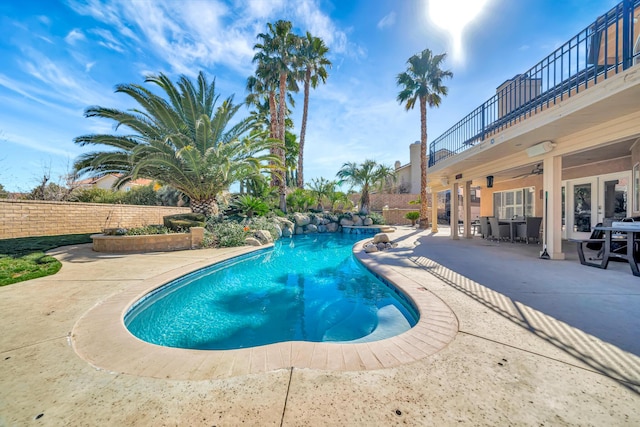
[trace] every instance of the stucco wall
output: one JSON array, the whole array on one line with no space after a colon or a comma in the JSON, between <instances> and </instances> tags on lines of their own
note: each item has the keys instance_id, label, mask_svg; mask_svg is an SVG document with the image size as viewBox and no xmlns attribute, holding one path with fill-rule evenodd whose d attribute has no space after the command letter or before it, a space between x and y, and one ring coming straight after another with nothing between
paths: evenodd
<instances>
[{"instance_id":1,"label":"stucco wall","mask_svg":"<svg viewBox=\"0 0 640 427\"><path fill-rule=\"evenodd\" d=\"M0 239L41 236L89 233L100 233L104 228L125 227L135 227L153 224L162 224L162 216L190 212L189 208L150 206L116 205L106 204L57 202L0 199Z\"/></svg>"}]
</instances>

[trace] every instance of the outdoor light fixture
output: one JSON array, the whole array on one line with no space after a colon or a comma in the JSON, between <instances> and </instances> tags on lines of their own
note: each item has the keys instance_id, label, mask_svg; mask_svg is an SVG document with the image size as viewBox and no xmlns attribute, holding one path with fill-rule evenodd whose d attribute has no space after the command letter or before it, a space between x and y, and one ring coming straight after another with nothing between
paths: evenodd
<instances>
[{"instance_id":1,"label":"outdoor light fixture","mask_svg":"<svg viewBox=\"0 0 640 427\"><path fill-rule=\"evenodd\" d=\"M440 179L440 183L444 186L448 186L449 182L447 177L445 177Z\"/></svg>"},{"instance_id":2,"label":"outdoor light fixture","mask_svg":"<svg viewBox=\"0 0 640 427\"><path fill-rule=\"evenodd\" d=\"M541 155L552 151L556 144L551 141L544 141L540 143L531 147L526 150L528 157L533 157Z\"/></svg>"},{"instance_id":3,"label":"outdoor light fixture","mask_svg":"<svg viewBox=\"0 0 640 427\"><path fill-rule=\"evenodd\" d=\"M492 175L486 177L487 183L487 188L492 188L493 186L494 176L490 176Z\"/></svg>"}]
</instances>

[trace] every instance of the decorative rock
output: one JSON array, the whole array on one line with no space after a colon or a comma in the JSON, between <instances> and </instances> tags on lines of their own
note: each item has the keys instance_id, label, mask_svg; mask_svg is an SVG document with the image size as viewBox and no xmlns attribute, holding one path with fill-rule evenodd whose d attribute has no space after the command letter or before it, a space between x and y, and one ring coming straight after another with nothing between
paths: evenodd
<instances>
[{"instance_id":1,"label":"decorative rock","mask_svg":"<svg viewBox=\"0 0 640 427\"><path fill-rule=\"evenodd\" d=\"M282 237L283 237L287 238L292 236L292 229L288 228L284 228L282 231Z\"/></svg>"},{"instance_id":2,"label":"decorative rock","mask_svg":"<svg viewBox=\"0 0 640 427\"><path fill-rule=\"evenodd\" d=\"M377 246L373 245L370 245L365 247L365 253L369 253L378 252L379 250Z\"/></svg>"},{"instance_id":3,"label":"decorative rock","mask_svg":"<svg viewBox=\"0 0 640 427\"><path fill-rule=\"evenodd\" d=\"M388 235L384 233L379 233L374 236L373 243L386 243L390 242Z\"/></svg>"},{"instance_id":4,"label":"decorative rock","mask_svg":"<svg viewBox=\"0 0 640 427\"><path fill-rule=\"evenodd\" d=\"M305 228L305 234L316 233L318 232L318 228L316 225L312 224L308 224Z\"/></svg>"},{"instance_id":5,"label":"decorative rock","mask_svg":"<svg viewBox=\"0 0 640 427\"><path fill-rule=\"evenodd\" d=\"M295 234L297 235L304 234L304 228L301 226L297 226L295 229Z\"/></svg>"},{"instance_id":6,"label":"decorative rock","mask_svg":"<svg viewBox=\"0 0 640 427\"><path fill-rule=\"evenodd\" d=\"M346 218L342 218L340 221L340 225L343 226L353 226L354 224L354 222Z\"/></svg>"},{"instance_id":7,"label":"decorative rock","mask_svg":"<svg viewBox=\"0 0 640 427\"><path fill-rule=\"evenodd\" d=\"M275 223L276 224L273 224L277 234L277 238L281 238L283 235L283 231L279 224Z\"/></svg>"},{"instance_id":8,"label":"decorative rock","mask_svg":"<svg viewBox=\"0 0 640 427\"><path fill-rule=\"evenodd\" d=\"M254 237L262 244L272 243L273 239L269 231L265 230L258 230L254 233Z\"/></svg>"},{"instance_id":9,"label":"decorative rock","mask_svg":"<svg viewBox=\"0 0 640 427\"><path fill-rule=\"evenodd\" d=\"M325 225L320 225L317 227L317 231L320 233L326 233L327 231L327 226Z\"/></svg>"},{"instance_id":10,"label":"decorative rock","mask_svg":"<svg viewBox=\"0 0 640 427\"><path fill-rule=\"evenodd\" d=\"M262 245L258 239L252 237L248 237L246 238L245 239L245 243L246 245L255 246L260 246Z\"/></svg>"},{"instance_id":11,"label":"decorative rock","mask_svg":"<svg viewBox=\"0 0 640 427\"><path fill-rule=\"evenodd\" d=\"M360 216L356 216L354 219L354 226L361 226L363 225L363 221L361 217Z\"/></svg>"},{"instance_id":12,"label":"decorative rock","mask_svg":"<svg viewBox=\"0 0 640 427\"><path fill-rule=\"evenodd\" d=\"M365 226L369 226L373 225L373 220L369 217L368 217L364 219L363 224Z\"/></svg>"},{"instance_id":13,"label":"decorative rock","mask_svg":"<svg viewBox=\"0 0 640 427\"><path fill-rule=\"evenodd\" d=\"M386 249L386 244L381 242L382 243L377 243L377 247L379 251Z\"/></svg>"},{"instance_id":14,"label":"decorative rock","mask_svg":"<svg viewBox=\"0 0 640 427\"><path fill-rule=\"evenodd\" d=\"M291 230L295 229L294 228L294 223L285 218L277 218L281 225L282 225L283 229L285 228L289 228Z\"/></svg>"},{"instance_id":15,"label":"decorative rock","mask_svg":"<svg viewBox=\"0 0 640 427\"><path fill-rule=\"evenodd\" d=\"M329 232L333 233L338 231L339 227L338 223L336 222L332 222L328 224L327 223L326 228L327 232Z\"/></svg>"},{"instance_id":16,"label":"decorative rock","mask_svg":"<svg viewBox=\"0 0 640 427\"><path fill-rule=\"evenodd\" d=\"M310 223L311 220L309 216L301 213L294 213L294 215L293 215L296 226L301 227L302 227Z\"/></svg>"}]
</instances>

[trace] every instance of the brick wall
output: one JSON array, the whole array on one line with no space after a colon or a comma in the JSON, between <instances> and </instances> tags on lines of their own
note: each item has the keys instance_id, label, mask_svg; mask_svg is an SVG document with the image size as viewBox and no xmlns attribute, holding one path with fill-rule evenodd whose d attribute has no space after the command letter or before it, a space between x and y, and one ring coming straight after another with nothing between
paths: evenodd
<instances>
[{"instance_id":1,"label":"brick wall","mask_svg":"<svg viewBox=\"0 0 640 427\"><path fill-rule=\"evenodd\" d=\"M370 210L375 211L382 211L385 205L391 208L419 210L419 205L411 205L408 203L419 199L419 194L370 194ZM360 194L356 194L349 196L355 205L359 204L360 198ZM429 206L431 203L431 194L428 194L427 198Z\"/></svg>"},{"instance_id":2,"label":"brick wall","mask_svg":"<svg viewBox=\"0 0 640 427\"><path fill-rule=\"evenodd\" d=\"M415 209L385 209L381 211L385 220L386 224L391 225L411 225L411 221L405 218L406 213L413 211L419 211L420 206L415 206ZM431 207L428 210L428 217L430 225L431 223Z\"/></svg>"},{"instance_id":3,"label":"brick wall","mask_svg":"<svg viewBox=\"0 0 640 427\"><path fill-rule=\"evenodd\" d=\"M135 227L153 224L162 224L162 216L190 212L190 208L184 208L152 206L117 205L105 204L58 202L0 199L0 239L71 234L92 233L101 232L104 228L125 227Z\"/></svg>"}]
</instances>

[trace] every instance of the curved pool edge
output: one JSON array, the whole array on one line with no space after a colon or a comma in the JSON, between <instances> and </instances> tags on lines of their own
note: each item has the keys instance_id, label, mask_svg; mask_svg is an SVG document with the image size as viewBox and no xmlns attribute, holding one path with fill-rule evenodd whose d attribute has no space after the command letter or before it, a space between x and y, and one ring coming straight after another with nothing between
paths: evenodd
<instances>
[{"instance_id":1,"label":"curved pool edge","mask_svg":"<svg viewBox=\"0 0 640 427\"><path fill-rule=\"evenodd\" d=\"M165 347L144 342L131 334L124 325L124 316L131 305L148 293L172 280L207 266L262 249L246 247L232 253L178 267L169 273L160 274L100 301L77 321L70 336L71 344L78 355L97 369L138 376L187 380L202 380L219 379L294 367L326 370L357 371L387 368L414 362L436 353L446 347L455 337L458 331L457 317L444 302L413 280L396 272L390 267L379 263L362 249L362 241L353 246L353 253L365 267L402 291L416 308L420 317L417 324L410 330L389 339L364 343L322 343L293 341L235 350L194 350Z\"/></svg>"}]
</instances>

